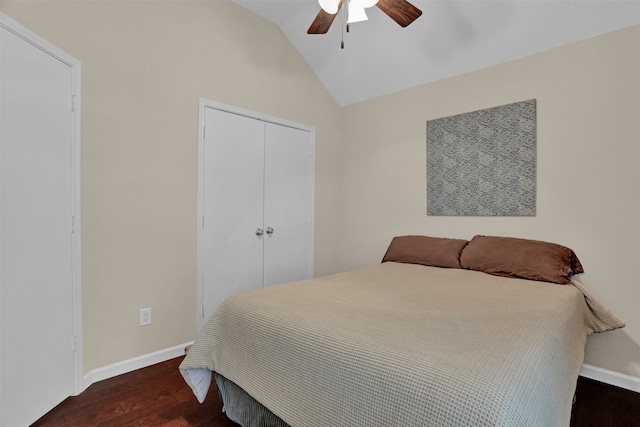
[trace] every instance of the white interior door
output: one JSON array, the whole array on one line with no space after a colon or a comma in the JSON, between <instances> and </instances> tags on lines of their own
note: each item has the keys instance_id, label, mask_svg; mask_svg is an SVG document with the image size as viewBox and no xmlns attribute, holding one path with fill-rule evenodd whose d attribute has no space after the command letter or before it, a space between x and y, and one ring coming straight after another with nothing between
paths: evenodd
<instances>
[{"instance_id":1,"label":"white interior door","mask_svg":"<svg viewBox=\"0 0 640 427\"><path fill-rule=\"evenodd\" d=\"M264 223L266 232L264 246L264 286L305 279L312 277L312 230L313 160L313 141L312 132L278 124L267 123L265 143L265 197Z\"/></svg>"},{"instance_id":2,"label":"white interior door","mask_svg":"<svg viewBox=\"0 0 640 427\"><path fill-rule=\"evenodd\" d=\"M202 247L201 264L203 296L202 323L206 322L218 305L230 295L262 286L263 219L264 125L262 121L212 108L205 108L201 194L202 218L201 243Z\"/></svg>"},{"instance_id":3,"label":"white interior door","mask_svg":"<svg viewBox=\"0 0 640 427\"><path fill-rule=\"evenodd\" d=\"M74 213L74 161L72 101L73 89L72 67L2 26L0 37L0 118L1 122L0 145L0 200L1 362L1 405L0 426L27 426L76 391L76 361L74 317L74 273L72 224Z\"/></svg>"}]
</instances>

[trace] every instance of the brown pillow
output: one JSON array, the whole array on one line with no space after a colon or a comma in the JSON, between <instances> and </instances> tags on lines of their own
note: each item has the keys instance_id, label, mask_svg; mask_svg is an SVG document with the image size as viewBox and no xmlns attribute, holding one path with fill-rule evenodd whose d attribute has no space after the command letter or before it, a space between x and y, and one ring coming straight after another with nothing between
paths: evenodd
<instances>
[{"instance_id":1,"label":"brown pillow","mask_svg":"<svg viewBox=\"0 0 640 427\"><path fill-rule=\"evenodd\" d=\"M467 269L476 270L495 275L558 283L564 284L570 282L572 274L584 273L580 262L574 252L569 248L557 244L540 241L505 237L484 236L476 235L464 249L461 255L461 266Z\"/></svg>"},{"instance_id":2,"label":"brown pillow","mask_svg":"<svg viewBox=\"0 0 640 427\"><path fill-rule=\"evenodd\" d=\"M390 261L403 263L422 264L420 265L454 268L461 268L460 263L460 254L468 242L467 240L454 239L423 236L398 236L393 238L383 258L382 262Z\"/></svg>"}]
</instances>

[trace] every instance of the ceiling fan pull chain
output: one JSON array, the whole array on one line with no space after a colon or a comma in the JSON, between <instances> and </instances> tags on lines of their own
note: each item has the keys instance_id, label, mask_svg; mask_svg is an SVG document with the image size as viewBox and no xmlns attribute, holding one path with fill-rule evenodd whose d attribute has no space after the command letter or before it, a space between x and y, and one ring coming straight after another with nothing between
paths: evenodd
<instances>
[{"instance_id":1,"label":"ceiling fan pull chain","mask_svg":"<svg viewBox=\"0 0 640 427\"><path fill-rule=\"evenodd\" d=\"M350 28L349 23L349 19L350 15L349 10L349 4L352 0L345 0L344 5L342 9L343 13L343 25L346 29L346 32L349 33Z\"/></svg>"},{"instance_id":2,"label":"ceiling fan pull chain","mask_svg":"<svg viewBox=\"0 0 640 427\"><path fill-rule=\"evenodd\" d=\"M344 49L344 25L342 26L341 37L341 49Z\"/></svg>"},{"instance_id":3,"label":"ceiling fan pull chain","mask_svg":"<svg viewBox=\"0 0 640 427\"><path fill-rule=\"evenodd\" d=\"M342 35L341 42L341 49L344 49L344 41L345 21L345 7L342 7L342 11L341 16L342 20L341 31ZM348 23L347 25L347 33L348 31Z\"/></svg>"}]
</instances>

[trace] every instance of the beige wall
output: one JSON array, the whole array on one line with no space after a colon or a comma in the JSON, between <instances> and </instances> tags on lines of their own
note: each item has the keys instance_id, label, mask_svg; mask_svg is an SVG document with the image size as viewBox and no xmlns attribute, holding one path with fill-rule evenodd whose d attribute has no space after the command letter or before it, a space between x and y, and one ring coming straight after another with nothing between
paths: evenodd
<instances>
[{"instance_id":1,"label":"beige wall","mask_svg":"<svg viewBox=\"0 0 640 427\"><path fill-rule=\"evenodd\" d=\"M636 270L640 254L640 25L514 61L347 107L343 113L347 126L342 173L341 255L339 269L345 270L379 261L392 237L401 234L421 234L469 239L476 234L512 236L552 241L574 248L587 272L579 277L601 300L629 324L625 329L590 337L587 347L585 363L640 377L640 284ZM426 120L537 98L537 215L533 217L426 217Z\"/></svg>"},{"instance_id":2,"label":"beige wall","mask_svg":"<svg viewBox=\"0 0 640 427\"><path fill-rule=\"evenodd\" d=\"M317 127L316 167L315 268L316 276L379 262L392 235L417 234L469 238L476 234L508 235L548 240L570 246L577 252L587 272L580 278L600 299L628 322L628 328L590 338L585 363L640 376L640 287L632 269L640 258L640 128L637 122L640 112L640 26L624 30L508 63L340 109L279 30L236 5L223 1L2 1L0 10L82 61L83 73L83 261L84 367L86 371L191 340L195 334L196 280L197 105L199 96ZM426 216L425 127L426 120L532 98L538 99L538 208L536 218L439 218ZM138 327L138 309L153 306L153 326Z\"/></svg>"},{"instance_id":3,"label":"beige wall","mask_svg":"<svg viewBox=\"0 0 640 427\"><path fill-rule=\"evenodd\" d=\"M82 61L83 308L84 372L193 340L196 330L196 253L198 106L199 96L316 127L316 195L315 274L329 273L334 264L337 221L332 212L337 185L338 106L278 28L236 5L225 1L16 1L2 1L2 12ZM142 328L138 326L138 311L146 306L153 309L153 325Z\"/></svg>"}]
</instances>

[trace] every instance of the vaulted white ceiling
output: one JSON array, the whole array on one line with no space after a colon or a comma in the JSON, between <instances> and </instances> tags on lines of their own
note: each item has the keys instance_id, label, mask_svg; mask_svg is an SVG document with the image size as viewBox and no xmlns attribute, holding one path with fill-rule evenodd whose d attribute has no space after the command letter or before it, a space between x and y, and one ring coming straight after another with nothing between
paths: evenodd
<instances>
[{"instance_id":1,"label":"vaulted white ceiling","mask_svg":"<svg viewBox=\"0 0 640 427\"><path fill-rule=\"evenodd\" d=\"M376 7L367 9L368 21L351 24L349 33L343 33L342 20L338 16L326 35L308 35L306 31L320 9L317 0L231 0L279 26L317 75L339 105L343 106L500 63L640 23L640 0L408 0L423 11L423 15L406 28L402 28ZM343 36L345 44L344 50L339 47Z\"/></svg>"}]
</instances>

